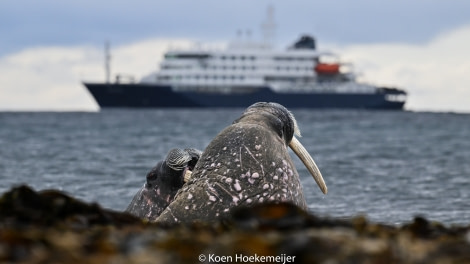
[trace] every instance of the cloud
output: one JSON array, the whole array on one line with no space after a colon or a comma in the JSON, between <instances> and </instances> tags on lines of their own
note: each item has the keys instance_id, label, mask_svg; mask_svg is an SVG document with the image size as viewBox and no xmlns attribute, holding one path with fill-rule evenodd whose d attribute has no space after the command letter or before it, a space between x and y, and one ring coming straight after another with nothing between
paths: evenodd
<instances>
[{"instance_id":1,"label":"cloud","mask_svg":"<svg viewBox=\"0 0 470 264\"><path fill-rule=\"evenodd\" d=\"M427 44L417 45L395 43L340 46L331 44L321 45L327 49L331 49L339 54L342 58L355 64L355 69L362 73L360 80L380 85L395 86L406 89L409 93L409 99L405 108L412 110L419 110L470 112L470 73L470 53L465 51L470 44L470 26L466 26L438 36ZM41 47L28 49L0 58L0 110L74 110L95 111L99 108L92 97L81 83L83 81L104 81L105 77L103 47L83 46L74 47ZM156 70L164 51L171 47L189 47L193 43L184 39L150 39L112 48L111 70L113 74L130 74L138 79ZM223 45L218 43L218 47Z\"/></svg>"},{"instance_id":2,"label":"cloud","mask_svg":"<svg viewBox=\"0 0 470 264\"><path fill-rule=\"evenodd\" d=\"M93 104L93 100L80 85L79 75L81 68L87 68L92 71L94 69L98 71L98 61L99 53L94 47L77 47L73 48L53 47L47 47L45 48L39 48L29 49L0 59L0 109L5 110L95 110L98 108Z\"/></svg>"},{"instance_id":3,"label":"cloud","mask_svg":"<svg viewBox=\"0 0 470 264\"><path fill-rule=\"evenodd\" d=\"M388 86L398 86L405 89L410 93L406 108L415 110L470 112L470 54L467 49L470 44L470 26L465 26L438 36L428 43L423 45L391 44L380 44L358 45L343 47L334 47L343 53L343 58L356 63L356 69L363 74L360 79L367 82Z\"/></svg>"},{"instance_id":4,"label":"cloud","mask_svg":"<svg viewBox=\"0 0 470 264\"><path fill-rule=\"evenodd\" d=\"M83 111L97 111L99 107L83 85L81 81L92 81L101 82L105 80L104 59L104 48L85 46L75 47L42 47L29 49L7 56L0 58L0 110L33 110L72 111L76 110ZM139 79L144 75L157 69L157 64L163 53L170 46L188 46L190 42L177 39L173 40L155 39L112 48L111 70L113 74L117 73L131 75Z\"/></svg>"}]
</instances>

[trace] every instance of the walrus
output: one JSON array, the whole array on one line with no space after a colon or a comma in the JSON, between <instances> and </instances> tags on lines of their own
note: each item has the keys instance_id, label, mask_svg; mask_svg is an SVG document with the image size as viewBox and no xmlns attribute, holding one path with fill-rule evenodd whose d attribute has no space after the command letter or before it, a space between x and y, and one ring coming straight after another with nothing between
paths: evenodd
<instances>
[{"instance_id":1,"label":"walrus","mask_svg":"<svg viewBox=\"0 0 470 264\"><path fill-rule=\"evenodd\" d=\"M242 206L248 206L264 202L288 202L298 206L303 209L307 208L298 173L288 153L288 145L299 156L316 181L323 193L327 194L327 188L320 172L312 158L294 135L301 136L294 115L283 106L276 103L258 102L247 108L240 117L222 131L211 141L202 154L193 171L191 178L180 190L169 205L155 221L163 223L191 222L198 221L209 222L229 217L231 208Z\"/></svg>"},{"instance_id":2,"label":"walrus","mask_svg":"<svg viewBox=\"0 0 470 264\"><path fill-rule=\"evenodd\" d=\"M196 149L180 149L176 148L170 150L164 160L157 163L146 176L146 181L142 188L138 191L125 211L138 217L154 221L160 214L170 203L179 189L183 186L184 182L188 180L192 170L193 170L202 152Z\"/></svg>"}]
</instances>

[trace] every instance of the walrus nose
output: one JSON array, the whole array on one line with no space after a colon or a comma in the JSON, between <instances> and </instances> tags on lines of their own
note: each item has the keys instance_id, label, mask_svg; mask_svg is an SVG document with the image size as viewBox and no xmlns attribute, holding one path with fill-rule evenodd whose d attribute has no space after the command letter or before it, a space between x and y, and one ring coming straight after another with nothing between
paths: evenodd
<instances>
[{"instance_id":1,"label":"walrus nose","mask_svg":"<svg viewBox=\"0 0 470 264\"><path fill-rule=\"evenodd\" d=\"M297 140L295 136L294 136L291 141L289 145L290 147L294 152L300 159L309 171L313 177L319 187L324 194L328 193L327 192L327 187L325 183L321 173L319 169L315 163L313 159L302 144Z\"/></svg>"}]
</instances>

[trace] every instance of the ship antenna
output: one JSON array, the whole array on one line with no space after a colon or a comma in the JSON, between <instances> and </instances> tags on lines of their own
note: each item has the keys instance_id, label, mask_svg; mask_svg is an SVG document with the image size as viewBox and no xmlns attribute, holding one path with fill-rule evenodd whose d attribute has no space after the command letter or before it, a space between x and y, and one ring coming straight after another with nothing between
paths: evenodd
<instances>
[{"instance_id":1,"label":"ship antenna","mask_svg":"<svg viewBox=\"0 0 470 264\"><path fill-rule=\"evenodd\" d=\"M111 58L110 51L110 45L109 41L105 41L105 67L106 79L106 83L109 83L110 81L110 62Z\"/></svg>"},{"instance_id":2,"label":"ship antenna","mask_svg":"<svg viewBox=\"0 0 470 264\"><path fill-rule=\"evenodd\" d=\"M274 43L275 34L276 28L276 24L274 18L274 6L270 5L267 10L267 16L265 21L261 24L261 28L263 35L264 45L267 47L272 47Z\"/></svg>"}]
</instances>

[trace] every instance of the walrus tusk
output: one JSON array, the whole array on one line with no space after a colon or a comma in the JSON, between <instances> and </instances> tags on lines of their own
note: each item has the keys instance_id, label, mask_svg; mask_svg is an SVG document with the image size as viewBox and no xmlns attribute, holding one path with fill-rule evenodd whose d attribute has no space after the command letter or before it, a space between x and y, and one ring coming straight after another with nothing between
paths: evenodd
<instances>
[{"instance_id":1,"label":"walrus tusk","mask_svg":"<svg viewBox=\"0 0 470 264\"><path fill-rule=\"evenodd\" d=\"M300 159L309 171L313 177L319 187L324 194L328 193L327 192L327 187L325 183L321 173L319 169L315 163L313 159L302 144L297 140L295 136L294 136L291 141L289 145L290 147Z\"/></svg>"},{"instance_id":2,"label":"walrus tusk","mask_svg":"<svg viewBox=\"0 0 470 264\"><path fill-rule=\"evenodd\" d=\"M190 180L192 175L192 171L191 171L188 169L187 169L184 175L184 179L183 179L185 183L189 181Z\"/></svg>"}]
</instances>

